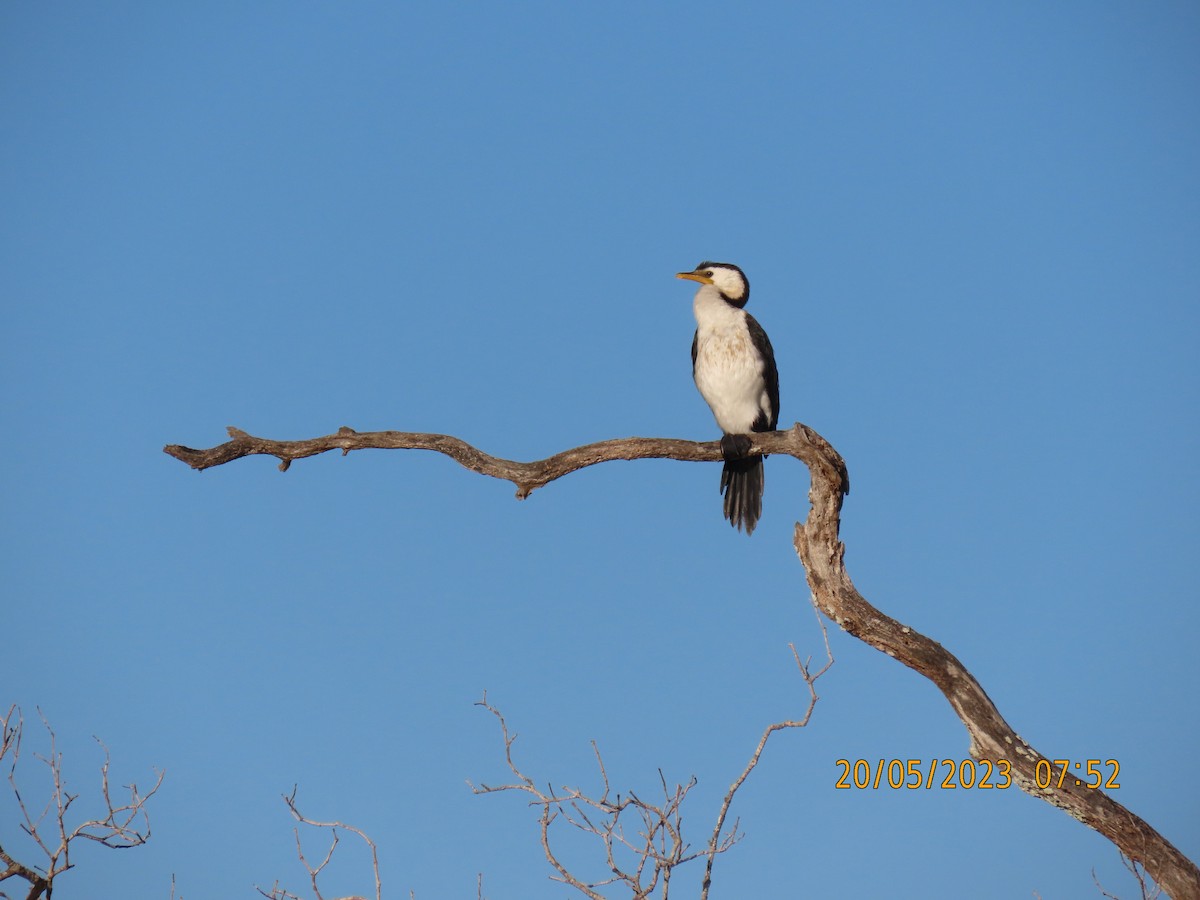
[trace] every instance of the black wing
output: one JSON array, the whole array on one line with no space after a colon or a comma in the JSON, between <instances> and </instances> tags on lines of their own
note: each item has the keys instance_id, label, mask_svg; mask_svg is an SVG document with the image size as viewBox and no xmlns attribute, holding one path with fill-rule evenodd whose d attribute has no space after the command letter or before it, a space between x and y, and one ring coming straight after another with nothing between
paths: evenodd
<instances>
[{"instance_id":1,"label":"black wing","mask_svg":"<svg viewBox=\"0 0 1200 900\"><path fill-rule=\"evenodd\" d=\"M693 377L695 377L695 368L698 351L698 329L693 338L691 349L691 353L693 373Z\"/></svg>"},{"instance_id":2,"label":"black wing","mask_svg":"<svg viewBox=\"0 0 1200 900\"><path fill-rule=\"evenodd\" d=\"M764 363L764 379L771 413L769 422L765 423L765 427L758 427L761 421L755 422L754 431L775 431L778 423L780 405L779 390L779 378L772 346L766 333L753 316L746 313L746 324L753 344ZM695 356L695 341L693 347L693 360Z\"/></svg>"}]
</instances>

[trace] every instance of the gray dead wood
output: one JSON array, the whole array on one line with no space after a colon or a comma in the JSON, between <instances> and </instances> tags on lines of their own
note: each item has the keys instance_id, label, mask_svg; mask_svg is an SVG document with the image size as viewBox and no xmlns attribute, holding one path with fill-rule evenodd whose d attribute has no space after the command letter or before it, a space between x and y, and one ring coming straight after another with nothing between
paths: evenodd
<instances>
[{"instance_id":1,"label":"gray dead wood","mask_svg":"<svg viewBox=\"0 0 1200 900\"><path fill-rule=\"evenodd\" d=\"M1009 726L981 686L960 661L938 643L880 612L856 590L845 568L845 546L839 539L840 511L850 483L843 459L823 437L799 422L791 430L752 435L751 452L793 456L810 469L810 510L805 522L795 524L793 544L805 568L814 604L843 630L928 678L940 689L968 731L970 755L976 760L1009 761L1014 782L1028 793L1059 808L1109 839L1128 858L1142 864L1150 876L1175 900L1200 899L1200 869L1152 827L1102 791L1075 785L1073 776L1060 779L1051 759L1036 751ZM391 431L360 433L344 427L334 434L301 441L276 441L256 437L229 427L230 441L205 451L171 444L163 451L200 471L252 454L278 457L282 471L293 461L333 450L386 449L425 449L445 454L470 470L514 483L520 500L557 478L600 462L654 458L688 461L720 461L720 443L637 437L609 440L568 450L539 461L524 463L488 456L455 436ZM1037 787L1036 766L1049 764L1056 776L1048 789Z\"/></svg>"}]
</instances>

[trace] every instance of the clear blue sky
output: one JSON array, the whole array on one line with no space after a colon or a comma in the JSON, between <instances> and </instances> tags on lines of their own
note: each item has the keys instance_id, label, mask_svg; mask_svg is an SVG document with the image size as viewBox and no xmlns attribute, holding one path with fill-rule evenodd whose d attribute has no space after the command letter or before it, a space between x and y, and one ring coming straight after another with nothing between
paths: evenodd
<instances>
[{"instance_id":1,"label":"clear blue sky","mask_svg":"<svg viewBox=\"0 0 1200 900\"><path fill-rule=\"evenodd\" d=\"M1119 759L1121 800L1194 858L1200 857L1200 786L1196 781L1200 516L1200 12L1194 3L337 4L6 3L0 14L3 602L0 705L40 706L56 727L73 789L92 790L102 736L123 782L168 770L147 848L120 854L84 848L55 898L166 898L172 872L185 899L253 897L253 883L305 888L281 795L298 782L304 812L357 824L377 840L389 896L473 897L479 871L488 898L556 898L531 812L517 796L472 797L464 782L505 778L496 724L472 704L485 688L519 733L516 756L538 780L594 787L593 738L622 792L698 776L684 826L699 844L764 726L803 707L786 643L818 656L822 645L790 529L806 512L807 472L788 458L768 460L764 520L749 540L721 519L717 464L615 463L584 471L516 503L512 488L430 454L369 452L304 460L282 475L263 457L197 474L161 453L163 444L216 445L229 424L276 439L385 428L453 433L498 456L532 460L589 441L638 434L712 440L718 431L690 379L691 286L671 276L705 258L738 262L754 283L750 308L772 336L781 372L782 423L809 423L844 453L854 481L842 528L851 577L876 606L943 643L971 669L1019 733L1050 757ZM1113 847L1068 817L1018 791L835 791L836 758L962 758L968 739L931 684L839 632L811 727L777 736L736 806L746 840L717 865L714 897L1095 897L1091 869L1112 892L1133 894ZM328 894L371 891L366 863L348 848ZM18 846L11 803L0 799L1 842ZM678 874L687 896L700 866Z\"/></svg>"}]
</instances>

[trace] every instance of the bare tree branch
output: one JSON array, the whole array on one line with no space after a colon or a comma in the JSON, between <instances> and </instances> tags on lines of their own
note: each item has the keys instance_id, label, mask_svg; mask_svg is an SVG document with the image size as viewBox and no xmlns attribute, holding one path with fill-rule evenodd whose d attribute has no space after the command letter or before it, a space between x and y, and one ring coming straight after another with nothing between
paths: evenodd
<instances>
[{"instance_id":1,"label":"bare tree branch","mask_svg":"<svg viewBox=\"0 0 1200 900\"><path fill-rule=\"evenodd\" d=\"M525 499L533 490L577 470L606 461L660 458L688 461L713 461L722 459L719 441L700 443L675 439L651 438L629 438L604 441L568 450L538 462L524 463L491 456L454 437L446 435L389 431L360 433L344 426L334 434L306 440L278 441L255 437L231 426L227 430L232 440L207 450L198 450L178 445L164 446L164 452L200 471L253 455L274 456L280 460L279 470L286 472L292 461L336 450L345 455L355 449L419 449L436 451L453 459L470 470L514 483L519 499ZM787 439L789 433L754 434L753 451L797 453L803 450L803 442ZM824 445L824 439L809 431L809 440ZM799 424L796 429L809 429Z\"/></svg>"},{"instance_id":2,"label":"bare tree branch","mask_svg":"<svg viewBox=\"0 0 1200 900\"><path fill-rule=\"evenodd\" d=\"M810 511L806 521L795 526L793 543L806 569L815 604L842 629L930 679L941 690L967 730L972 758L1009 762L1014 782L1029 794L1062 809L1115 844L1119 851L1140 864L1161 887L1178 900L1200 896L1200 869L1151 826L1102 791L1082 786L1073 777L1053 778L1047 787L1038 787L1037 767L1049 765L1056 776L1061 773L1053 762L1033 748L1010 727L981 686L961 662L938 643L876 609L855 588L844 566L845 547L838 538L842 483L838 465L811 466Z\"/></svg>"},{"instance_id":3,"label":"bare tree branch","mask_svg":"<svg viewBox=\"0 0 1200 900\"><path fill-rule=\"evenodd\" d=\"M578 788L542 789L514 763L511 749L517 735L509 730L504 716L484 698L476 704L491 712L500 724L504 746L505 761L518 783L470 786L476 794L517 791L531 795L530 805L540 807L541 842L545 856L558 874L551 877L572 887L592 899L603 898L596 888L624 883L635 900L657 893L667 899L673 872L679 866L698 858L707 859L700 900L708 898L715 858L733 847L740 839L736 822L727 832L724 827L733 798L758 763L769 738L779 730L806 726L818 699L814 684L834 663L825 626L818 615L818 622L824 637L828 662L817 672L810 672L810 661L802 661L792 645L792 654L811 696L801 719L780 721L766 728L745 768L725 793L714 828L705 849L693 850L683 836L682 806L690 790L698 783L694 776L685 784L669 785L661 769L658 774L663 797L662 802L647 802L630 791L627 797L613 799L608 772L596 742L591 742L602 784L600 796L589 796ZM612 877L590 882L571 872L550 845L550 826L559 816L580 832L598 837L604 846L606 866ZM638 822L637 830L630 834L621 815L630 811Z\"/></svg>"},{"instance_id":4,"label":"bare tree branch","mask_svg":"<svg viewBox=\"0 0 1200 900\"><path fill-rule=\"evenodd\" d=\"M931 639L878 611L856 590L845 568L845 547L839 539L840 510L850 484L843 459L823 437L800 423L788 431L751 435L750 452L793 456L808 466L811 478L809 516L794 529L794 546L805 568L814 603L843 630L927 677L938 686L966 728L972 757L1010 763L1014 781L1026 792L1060 808L1109 839L1128 858L1143 865L1151 878L1174 898L1200 897L1200 869L1146 822L1101 791L1075 784L1075 778L1054 779L1048 788L1037 787L1037 767L1054 763L1023 740L1006 722L978 682L955 656ZM719 442L697 443L672 439L640 438L616 439L575 448L537 462L521 463L492 457L451 436L390 431L359 434L345 427L333 435L302 441L271 441L230 428L231 441L205 451L171 444L163 451L200 470L259 453L278 457L284 470L293 460L340 448L344 454L357 449L423 449L441 452L474 471L515 483L518 498L564 475L604 461L661 458L689 461L720 461Z\"/></svg>"},{"instance_id":5,"label":"bare tree branch","mask_svg":"<svg viewBox=\"0 0 1200 900\"><path fill-rule=\"evenodd\" d=\"M566 796L558 797L549 786L544 794L533 781L521 771L512 758L512 746L518 735L509 731L505 718L497 709L488 703L485 691L483 698L475 704L484 707L496 717L501 727L506 764L519 783L496 786L481 784L478 788L468 782L473 792L477 794L507 791L522 791L534 798L530 804L542 807L539 819L541 842L545 856L557 873L556 879L574 888L592 900L604 900L603 896L594 889L601 884L588 884L572 875L555 854L550 845L549 834L550 826L561 813L562 804L581 796L578 791L567 790ZM624 807L619 803L614 805L609 802L607 779L605 774L605 790L598 804L610 818L615 818ZM612 859L611 834L606 843L611 870L621 877ZM605 770L601 761L602 776Z\"/></svg>"},{"instance_id":6,"label":"bare tree branch","mask_svg":"<svg viewBox=\"0 0 1200 900\"><path fill-rule=\"evenodd\" d=\"M571 887L592 900L605 900L598 888L622 883L636 900L656 894L664 899L669 897L670 879L675 868L698 858L726 852L738 839L731 834L718 847L693 851L682 833L682 804L697 782L694 777L685 784L669 785L661 770L658 776L664 799L654 802L643 800L635 794L613 796L605 764L595 741L592 745L604 790L597 796L589 796L578 788L563 787L556 792L549 784L544 790L520 770L512 758L512 745L518 735L510 731L503 715L487 701L486 694L477 704L492 713L500 724L505 750L505 761L517 782L501 785L470 785L475 794L515 791L529 794L531 806L539 807L540 838L544 854L556 873L550 877ZM598 838L604 847L606 868L612 876L592 881L582 878L571 871L551 845L550 832L552 824L560 817L580 832ZM631 826L621 817L628 812L636 824Z\"/></svg>"},{"instance_id":7,"label":"bare tree branch","mask_svg":"<svg viewBox=\"0 0 1200 900\"><path fill-rule=\"evenodd\" d=\"M104 761L101 767L101 793L104 803L102 816L80 822L72 828L68 826L70 808L79 796L66 791L61 754L58 750L55 732L39 709L39 714L49 738L49 755L34 754L34 758L45 765L49 773L50 785L46 804L36 814L26 803L17 782L16 773L21 754L23 718L18 707L12 706L0 720L0 760L10 757L8 781L22 818L21 829L46 858L46 866L30 866L19 862L1 846L0 860L6 867L0 874L0 882L16 876L30 884L26 900L38 900L51 895L55 878L74 867L70 857L73 844L80 839L90 840L113 849L126 849L144 844L151 836L146 804L161 785L166 772L159 771L153 787L143 795L134 783L127 786L130 796L127 802L114 801L109 784L110 754L98 737L97 742L104 750Z\"/></svg>"},{"instance_id":8,"label":"bare tree branch","mask_svg":"<svg viewBox=\"0 0 1200 900\"><path fill-rule=\"evenodd\" d=\"M290 795L284 795L283 799L294 819L301 824L319 829L328 829L331 834L331 842L323 858L316 864L310 862L303 849L299 828L294 829L297 854L309 877L314 900L324 900L319 884L320 875L330 862L340 841L338 829L358 835L370 849L375 886L375 900L381 900L382 886L376 845L362 830L339 821L327 822L310 819L301 814L296 805L296 786ZM277 880L269 891L256 886L256 890L269 900L302 900L300 896L283 889ZM367 900L362 895L350 895L337 900Z\"/></svg>"},{"instance_id":9,"label":"bare tree branch","mask_svg":"<svg viewBox=\"0 0 1200 900\"><path fill-rule=\"evenodd\" d=\"M821 629L826 652L826 663L813 674L811 670L811 658L802 661L793 644L788 644L801 676L809 691L809 702L800 719L782 721L769 725L764 731L747 765L725 794L715 826L709 842L705 875L702 885L701 900L707 900L711 884L713 863L716 855L729 847L737 838L737 823L721 840L721 833L735 795L757 765L769 739L776 732L784 729L805 727L808 723L819 698L816 692L816 681L828 671L834 661L825 625L818 614L818 623Z\"/></svg>"},{"instance_id":10,"label":"bare tree branch","mask_svg":"<svg viewBox=\"0 0 1200 900\"><path fill-rule=\"evenodd\" d=\"M1122 863L1134 878L1138 886L1140 900L1156 900L1161 894L1161 887L1149 884L1141 865L1129 859L1123 852L1120 856ZM1093 882L1103 896L1112 900L1120 900L1117 896L1104 890L1093 868L1092 873Z\"/></svg>"}]
</instances>

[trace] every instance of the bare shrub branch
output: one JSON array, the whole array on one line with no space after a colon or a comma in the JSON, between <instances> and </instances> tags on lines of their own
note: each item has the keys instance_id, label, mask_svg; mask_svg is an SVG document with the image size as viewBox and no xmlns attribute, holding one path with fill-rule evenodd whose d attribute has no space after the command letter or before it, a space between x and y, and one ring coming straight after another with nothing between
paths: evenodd
<instances>
[{"instance_id":1,"label":"bare shrub branch","mask_svg":"<svg viewBox=\"0 0 1200 900\"><path fill-rule=\"evenodd\" d=\"M815 673L810 669L811 660L802 661L793 645L789 645L799 671L809 691L809 702L801 718L774 723L765 729L747 764L725 794L711 835L704 849L695 849L684 839L682 806L690 790L698 783L694 775L687 783L669 785L662 770L658 771L662 800L646 801L632 792L614 797L608 772L596 741L591 742L602 786L599 796L588 795L579 788L542 789L516 765L511 751L518 734L510 731L505 716L484 697L475 704L489 711L500 724L506 763L516 781L505 785L469 784L475 794L517 791L531 796L530 805L538 807L541 845L547 860L557 873L550 877L570 886L592 900L605 900L598 888L622 883L636 900L657 894L665 900L669 895L671 876L677 867L703 857L706 863L700 898L706 900L710 889L714 860L739 842L738 822L725 831L725 823L735 795L758 764L770 736L783 729L805 727L818 699L814 684L834 663L825 626L817 617L825 642L827 663ZM606 867L612 876L596 880L585 879L571 871L551 846L550 829L559 817L580 832L598 838L603 847ZM631 826L621 817L628 812L634 818Z\"/></svg>"},{"instance_id":2,"label":"bare shrub branch","mask_svg":"<svg viewBox=\"0 0 1200 900\"><path fill-rule=\"evenodd\" d=\"M1153 884L1151 880L1146 876L1142 866L1121 852L1120 856L1122 863L1126 869L1134 877L1139 889L1138 897L1142 900L1156 900L1161 896L1162 890L1159 886ZM1094 882L1101 895L1112 900L1121 900L1117 896L1104 889L1093 869L1091 874Z\"/></svg>"},{"instance_id":3,"label":"bare shrub branch","mask_svg":"<svg viewBox=\"0 0 1200 900\"><path fill-rule=\"evenodd\" d=\"M792 456L808 466L811 482L807 520L794 526L793 544L804 566L815 605L843 630L930 679L940 689L966 728L972 757L1010 763L1014 782L1029 794L1058 807L1112 841L1119 851L1142 865L1152 879L1174 898L1200 897L1200 869L1151 826L1103 792L1074 784L1074 778L1055 779L1048 788L1037 787L1037 765L1054 763L1023 740L1005 720L981 686L961 662L938 643L876 609L858 592L845 569L845 546L839 539L840 511L850 483L843 459L824 438L806 426L799 423L787 431L752 435L749 452ZM667 458L685 461L720 461L719 442L698 443L660 438L616 439L575 448L537 462L520 463L489 456L456 437L391 431L360 434L345 427L333 435L301 441L271 441L229 428L230 441L205 451L170 444L164 451L198 470L217 466L245 456L259 454L276 456L285 470L292 460L340 449L345 454L357 449L427 449L445 454L471 470L515 483L518 499L556 479L590 465L612 460Z\"/></svg>"},{"instance_id":4,"label":"bare shrub branch","mask_svg":"<svg viewBox=\"0 0 1200 900\"><path fill-rule=\"evenodd\" d=\"M707 855L706 870L701 892L701 900L707 900L710 888L713 864L716 854L727 848L726 841L736 840L737 822L722 840L721 833L735 794L758 764L768 741L773 734L784 729L805 727L808 723L819 698L816 692L816 681L828 671L834 662L825 625L818 614L817 619L822 635L826 653L826 663L814 673L811 669L811 656L802 661L793 643L789 646L801 677L809 691L808 704L800 718L770 724L764 731L747 765L725 794L710 841Z\"/></svg>"},{"instance_id":5,"label":"bare shrub branch","mask_svg":"<svg viewBox=\"0 0 1200 900\"><path fill-rule=\"evenodd\" d=\"M45 865L29 865L19 862L4 848L0 846L0 861L7 867L0 874L0 882L16 876L30 885L26 900L34 900L52 894L55 878L73 867L70 851L78 840L93 841L111 849L125 849L145 844L151 835L146 805L161 785L166 772L158 771L153 786L144 795L134 783L124 787L130 793L127 801L113 800L109 777L111 761L107 747L96 737L104 753L101 775L102 816L82 821L72 827L68 824L70 809L80 795L68 793L63 773L63 762L54 730L39 709L39 715L48 735L49 755L33 754L33 758L45 766L49 776L48 796L40 810L29 806L22 794L16 775L21 756L24 722L20 709L14 705L0 720L0 760L9 759L8 782L21 816L20 827L45 858Z\"/></svg>"},{"instance_id":6,"label":"bare shrub branch","mask_svg":"<svg viewBox=\"0 0 1200 900\"><path fill-rule=\"evenodd\" d=\"M376 844L362 830L339 821L325 822L304 817L297 808L295 799L297 790L295 785L290 795L284 795L283 799L294 819L299 823L312 828L329 830L331 837L329 847L320 861L313 864L306 855L301 840L299 827L293 828L298 857L309 877L314 900L325 900L319 885L320 875L329 864L340 841L338 829L358 835L370 850L375 887L374 900L381 900L382 889ZM255 886L259 893L270 900L303 900L300 896L282 888L277 880L269 890ZM336 900L368 900L363 895L349 895Z\"/></svg>"}]
</instances>

